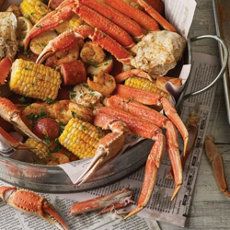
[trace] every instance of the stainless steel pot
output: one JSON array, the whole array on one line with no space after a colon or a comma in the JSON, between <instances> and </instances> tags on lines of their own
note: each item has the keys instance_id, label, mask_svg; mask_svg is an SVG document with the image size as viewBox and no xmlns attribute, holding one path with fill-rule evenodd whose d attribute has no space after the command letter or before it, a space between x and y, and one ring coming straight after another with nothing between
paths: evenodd
<instances>
[{"instance_id":1,"label":"stainless steel pot","mask_svg":"<svg viewBox=\"0 0 230 230\"><path fill-rule=\"evenodd\" d=\"M145 140L128 150L119 157L108 164L99 171L91 181L79 186L73 184L69 178L61 168L54 166L43 166L26 163L3 156L6 153L2 153L2 157L0 154L0 179L14 185L39 191L50 192L74 192L99 187L111 183L128 175L136 170L145 163L147 157L153 143L153 141ZM182 102L191 96L193 96L204 92L216 84L219 78L220 79L224 72L227 64L228 52L224 42L219 37L211 35L206 35L197 37L188 40L188 62L191 63L192 56L191 47L191 42L197 41L203 39L216 39L222 47L224 55L224 59L222 67L219 73L215 79L205 87L194 92L186 93L186 89L189 83L192 79L189 78L183 86L183 90L177 102L177 107L182 106Z\"/></svg>"}]
</instances>

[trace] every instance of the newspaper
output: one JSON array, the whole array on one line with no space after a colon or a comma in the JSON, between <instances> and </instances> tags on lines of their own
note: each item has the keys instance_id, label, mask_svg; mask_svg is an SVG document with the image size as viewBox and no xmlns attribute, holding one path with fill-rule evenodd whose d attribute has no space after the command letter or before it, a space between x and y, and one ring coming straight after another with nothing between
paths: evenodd
<instances>
[{"instance_id":1,"label":"newspaper","mask_svg":"<svg viewBox=\"0 0 230 230\"><path fill-rule=\"evenodd\" d=\"M170 163L166 153L159 170L157 183L149 203L145 209L136 216L125 221L114 213L101 215L93 213L76 217L69 215L69 208L73 202L86 200L99 195L105 195L120 188L129 187L135 192L135 201L138 196L142 183L144 168L141 169L129 176L111 185L85 192L66 194L43 194L63 216L71 229L82 229L93 230L98 229L102 230L137 229L160 229L155 220L163 221L180 226L185 226L186 220L188 214L202 153L202 144L208 124L209 117L215 94L215 87L202 94L189 99L183 105L181 117L185 122L190 114L198 105L200 119L198 136L193 150L186 164L183 174L183 185L178 195L173 202L171 199L174 184L173 180L167 177L170 167ZM54 226L37 217L22 213L10 208L1 202L0 207L1 224L0 229L21 229L25 230L34 229L38 230L46 229L50 230L56 229ZM218 71L218 61L216 57L200 53L194 53L191 73L190 77L193 79L190 84L187 91L192 91L207 84L215 77Z\"/></svg>"},{"instance_id":2,"label":"newspaper","mask_svg":"<svg viewBox=\"0 0 230 230\"><path fill-rule=\"evenodd\" d=\"M176 26L177 31L179 31L186 39L188 36L189 32L193 19L193 17L196 7L197 4L195 0L185 0L187 1L181 0L163 0L163 1L165 5L165 13L167 18L172 24Z\"/></svg>"}]
</instances>

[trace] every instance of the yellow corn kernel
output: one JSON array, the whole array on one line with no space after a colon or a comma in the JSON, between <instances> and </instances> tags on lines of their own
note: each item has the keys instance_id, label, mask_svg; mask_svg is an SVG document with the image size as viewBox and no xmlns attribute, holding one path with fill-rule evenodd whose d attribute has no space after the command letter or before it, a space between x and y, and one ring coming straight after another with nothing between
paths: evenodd
<instances>
[{"instance_id":1,"label":"yellow corn kernel","mask_svg":"<svg viewBox=\"0 0 230 230\"><path fill-rule=\"evenodd\" d=\"M41 0L23 0L20 5L20 8L22 13L24 17L28 18L31 22L35 24L36 23L44 16L49 12L48 7L48 6L44 4Z\"/></svg>"},{"instance_id":2,"label":"yellow corn kernel","mask_svg":"<svg viewBox=\"0 0 230 230\"><path fill-rule=\"evenodd\" d=\"M59 141L62 145L81 159L86 158L93 157L95 154L96 149L99 141L102 136L102 132L97 128L91 124L87 122L81 121L80 119L76 118L72 118L65 127L65 128L60 137L59 136Z\"/></svg>"},{"instance_id":3,"label":"yellow corn kernel","mask_svg":"<svg viewBox=\"0 0 230 230\"><path fill-rule=\"evenodd\" d=\"M65 21L59 25L55 28L55 31L60 34L61 33L62 33L68 30L73 30L77 28L78 27L83 24L83 22L81 18L76 15L75 15L70 19Z\"/></svg>"},{"instance_id":4,"label":"yellow corn kernel","mask_svg":"<svg viewBox=\"0 0 230 230\"><path fill-rule=\"evenodd\" d=\"M130 77L125 81L125 85L135 88L154 93L158 94L164 97L169 97L168 93L162 90L157 87L155 82L151 82L150 80L144 78L136 77Z\"/></svg>"},{"instance_id":5,"label":"yellow corn kernel","mask_svg":"<svg viewBox=\"0 0 230 230\"><path fill-rule=\"evenodd\" d=\"M54 100L56 99L61 82L61 77L59 73L51 68L40 64L35 64L34 62L22 60L23 59L17 59L12 66L11 78L9 83L10 89L16 93L32 98L45 100L49 99Z\"/></svg>"},{"instance_id":6,"label":"yellow corn kernel","mask_svg":"<svg viewBox=\"0 0 230 230\"><path fill-rule=\"evenodd\" d=\"M25 145L29 147L30 149L31 147L31 151L35 153L38 157L40 159L45 159L47 158L49 153L49 149L48 146L47 146L43 143L31 138L28 138L25 143Z\"/></svg>"}]
</instances>

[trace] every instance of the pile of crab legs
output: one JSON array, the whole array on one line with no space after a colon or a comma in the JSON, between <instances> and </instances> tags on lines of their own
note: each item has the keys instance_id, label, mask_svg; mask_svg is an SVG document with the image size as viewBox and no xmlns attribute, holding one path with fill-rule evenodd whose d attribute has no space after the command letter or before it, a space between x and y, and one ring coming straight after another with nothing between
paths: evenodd
<instances>
[{"instance_id":1,"label":"pile of crab legs","mask_svg":"<svg viewBox=\"0 0 230 230\"><path fill-rule=\"evenodd\" d=\"M182 135L184 142L184 153L186 153L188 141L188 132L182 121L169 101L161 96L135 89L122 85L117 85L116 94L105 100L105 107L100 108L95 110L95 115L94 124L105 129L110 129L112 132L106 135L100 142L92 163L86 171L79 179L79 184L84 182L89 179L95 171L118 154L124 144L126 135L132 133L155 141L146 163L144 180L137 206L126 218L135 214L145 207L149 200L155 184L156 183L157 173L165 146L166 144L172 165L173 174L175 181L175 188L172 199L177 195L182 183L182 168L177 139L175 125ZM129 33L137 40L141 38L144 34L143 26L148 31L154 31L159 29L157 22L164 28L171 31L175 31L175 28L170 24L152 7L142 0L136 1L146 10L147 14L137 9L130 7L122 1L114 1L106 0L99 4L95 1L87 0L65 0L59 5L56 10L49 13L36 24L25 39L24 43L26 48L34 37L38 36L46 31L53 29L59 24L70 17L74 14L79 15L88 25L79 26L75 31L69 31L62 34L50 42L37 59L37 63L42 63L50 56L59 50L72 49L76 43L88 37L114 56L124 64L129 65L132 57L130 50L135 43ZM1 187L1 198L12 206L25 211L33 212L45 218L54 219L64 229L68 228L62 217L58 214L46 200L34 192L13 187ZM80 204L75 205L71 209L71 213L75 214L100 208L105 210L110 210L111 206L119 208L124 207L131 203L130 199L124 199L132 196L131 192L126 189L114 193L108 196L99 198ZM1 107L0 114L5 120L12 122L20 129L29 136L38 139L28 128L21 118L19 109L11 102L5 98L0 98ZM1 129L1 135L16 147L23 147L23 143L19 143ZM157 105L161 104L167 117L145 106L146 105ZM116 205L107 202L118 196L123 198L121 202L116 199ZM105 17L112 14L117 24L112 23ZM167 142L161 129L162 128L166 129Z\"/></svg>"},{"instance_id":2,"label":"pile of crab legs","mask_svg":"<svg viewBox=\"0 0 230 230\"><path fill-rule=\"evenodd\" d=\"M94 123L103 127L108 126L113 132L108 134L102 138L98 147L96 155L94 159L100 161L94 161L94 167L87 171L87 177L90 177L89 171L94 171L97 167L102 165L110 159L113 158L120 149L120 144L124 142L124 133L128 133L131 128L138 134L146 132L146 136L151 136L155 141L154 145L150 153L146 165L145 176L137 208L127 216L132 215L144 207L147 203L153 189L156 179L165 140L163 136L157 127L150 128L145 122L151 123L154 116L155 111L136 102L128 102L116 95L106 99L105 105L109 107L103 107L97 110ZM68 229L67 225L63 219L45 199L39 195L31 191L7 186L0 186L0 197L11 206L20 210L30 212L42 217L49 221L53 222L62 229ZM134 203L132 199L134 193L129 189L122 189L108 195L100 197L94 199L73 204L70 209L70 213L76 215L93 211L101 210L101 214L125 207ZM213 142L213 138L207 137L205 141L205 149L214 171L216 179L221 191L226 195L229 196L223 168L223 163L222 158ZM182 158L183 165L194 145L197 137L198 125L198 120L197 116L190 117L186 126L191 137L188 142L188 147L185 149L186 153ZM13 122L18 125L17 127L24 131L24 127L21 122L20 112L12 102L4 98L0 98L1 107L5 113L10 117L14 117ZM121 103L121 106L127 106L127 110L135 111L136 108L142 115L140 108L146 112L148 117L144 123L144 119L138 118L129 113L110 107L114 103ZM3 137L16 147L23 147L23 143L20 144L1 128L0 130L1 137ZM174 133L174 129L170 130L173 126L169 120L161 114L157 113L156 117L165 121L169 126L166 132L171 133L168 137ZM175 144L168 140L169 154L177 152L173 147L169 145ZM182 180L180 176L181 170L174 172L174 178L178 177ZM174 195L178 190L182 181L177 181ZM114 119L110 114L119 114L119 119ZM171 156L171 159L175 158L178 159L178 156ZM175 163L181 164L179 160ZM175 164L172 164L173 170ZM176 117L175 114L170 114ZM129 118L126 116L132 116ZM171 140L176 137L174 136ZM82 179L86 180L87 178Z\"/></svg>"},{"instance_id":3,"label":"pile of crab legs","mask_svg":"<svg viewBox=\"0 0 230 230\"><path fill-rule=\"evenodd\" d=\"M162 17L160 13L144 1L142 0L137 0L137 3L146 10L147 14L140 10L136 9L123 1L117 0L113 1L107 0L102 1L84 0L65 0L57 7L55 11L52 11L40 20L32 29L26 37L24 41L25 48L27 47L32 39L47 31L52 30L64 21L69 19L75 14L79 16L88 25L83 27L83 29L77 28L76 31L69 32L65 32L53 40L43 51L38 57L37 62L41 63L51 52L58 51L58 49L65 49L81 37L83 39L87 37L113 55L116 59L125 64L130 64L131 54L130 50L135 44L134 39L139 40L143 37L146 31L156 31L160 29L158 23L165 29L171 31L177 31L168 21ZM62 48L58 43L62 40Z\"/></svg>"},{"instance_id":4,"label":"pile of crab legs","mask_svg":"<svg viewBox=\"0 0 230 230\"><path fill-rule=\"evenodd\" d=\"M135 45L135 41L140 40L148 31L158 31L160 26L167 30L175 32L177 30L159 13L162 13L163 6L161 1L154 1L134 0L137 4L145 10L145 12L139 9L133 7L123 1L117 0L105 0L101 1L87 0L66 0L64 1L50 0L49 5L53 10L36 23L24 40L24 45L27 49L31 40L47 31L55 29L60 24L64 21L69 19L75 14L79 16L84 22L84 24L73 31L67 31L61 34L50 42L37 59L37 63L43 63L48 57L61 50L62 51L73 49L80 40L88 38L113 55L117 60L126 65L129 65L132 57L132 52L131 48ZM9 73L12 62L11 58L7 57L0 61L0 68L4 72L4 76L1 76L1 81L2 83Z\"/></svg>"},{"instance_id":5,"label":"pile of crab legs","mask_svg":"<svg viewBox=\"0 0 230 230\"><path fill-rule=\"evenodd\" d=\"M173 195L173 199L180 189L182 182L182 168L177 139L177 134L173 122L181 133L185 143L185 151L188 140L188 134L186 129L180 118L171 104L166 98L137 89L118 84L116 90L116 94L110 97L105 99L105 106L100 108L95 109L94 125L98 126L104 129L110 129L112 132L108 134L99 141L99 144L91 164L84 174L79 179L79 184L84 182L90 178L93 174L107 162L115 157L119 152L125 142L125 137L130 133L154 140L155 142L148 157L146 164L144 180L137 205L137 208L130 212L126 218L135 214L145 207L149 200L155 185L157 177L157 173L166 143L171 162L175 181L175 189ZM0 102L1 106L0 115L4 118L14 123L20 129L29 136L32 136L27 130L26 124L23 125L20 112L12 102L5 98L0 98ZM8 198L9 204L22 210L35 212L23 201L30 198L26 197L21 199L22 204L16 204ZM140 103L149 105L162 104L164 110L168 118L156 111ZM161 129L162 128L166 129L166 133L167 141L166 141ZM70 211L74 214L74 210L78 213L78 205ZM9 140L8 135L1 131L1 135ZM123 207L130 203L124 202L117 207ZM92 203L88 202L86 208L91 209ZM10 141L16 146L16 141ZM23 142L19 144L17 146L23 146Z\"/></svg>"},{"instance_id":6,"label":"pile of crab legs","mask_svg":"<svg viewBox=\"0 0 230 230\"><path fill-rule=\"evenodd\" d=\"M173 173L175 181L175 190L173 194L173 199L178 192L182 183L182 170L176 132L173 122L182 135L184 142L184 151L185 153L188 140L188 133L182 121L171 104L166 98L136 89L122 85L117 85L116 91L116 95L106 99L104 107L95 110L95 115L94 124L105 129L110 129L112 132L106 135L100 142L92 163L86 171L79 179L79 184L84 182L89 179L95 171L118 154L124 144L126 135L132 133L145 138L149 138L155 141L147 161L144 180L137 206L127 217L135 214L145 207L149 200L155 184L156 183L157 173L166 143L172 165ZM142 0L136 1L146 10L147 14L126 4L122 1L111 1L107 0L102 3L89 0L66 0L59 5L56 10L49 13L38 22L29 33L24 41L25 47L28 47L29 43L34 37L38 36L46 31L53 29L59 24L65 20L69 19L73 14L77 14L87 25L80 26L74 31L65 32L50 42L37 59L37 63L41 63L56 52L60 50L72 49L76 43L80 42L86 38L89 38L114 56L119 61L129 66L132 55L130 50L135 44L133 39L130 34L137 40L144 36L145 32L142 27L147 31L154 31L159 30L158 22L164 28L171 31L175 31L175 28L170 24L152 7ZM18 189L9 187L2 187L1 198L13 207L26 211L35 213L42 217L54 219L65 229L68 227L58 213L48 205L47 201L43 198L31 191ZM4 119L13 123L22 131L30 137L40 140L27 127L20 115L20 111L12 102L5 98L0 98L1 109L0 114ZM123 198L121 204L116 200L117 204L113 207L123 207L131 203L129 199L123 199L131 196L130 191L122 190L121 193ZM150 105L161 104L168 118L153 110L141 104ZM1 136L8 140L16 147L23 147L23 143L19 143L1 129ZM92 210L92 205L96 201L91 201L81 206L81 210L87 209ZM108 201L102 202L107 197L98 199L99 203L97 207L103 207L102 203L108 204L104 209L109 209ZM80 205L72 206L71 213L79 213ZM106 15L113 15L116 25L107 19ZM167 142L161 129L162 128L166 129ZM113 193L110 197L117 197L117 193Z\"/></svg>"}]
</instances>

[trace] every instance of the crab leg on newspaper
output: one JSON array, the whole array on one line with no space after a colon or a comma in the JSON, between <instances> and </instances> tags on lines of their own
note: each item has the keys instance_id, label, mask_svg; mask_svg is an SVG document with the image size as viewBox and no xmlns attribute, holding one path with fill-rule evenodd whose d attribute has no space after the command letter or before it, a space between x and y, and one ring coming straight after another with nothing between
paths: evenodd
<instances>
[{"instance_id":1,"label":"crab leg on newspaper","mask_svg":"<svg viewBox=\"0 0 230 230\"><path fill-rule=\"evenodd\" d=\"M230 191L228 191L228 188L225 176L224 169L223 159L217 148L214 143L214 138L211 136L206 136L205 141L205 151L208 158L212 166L212 168L216 181L217 184L221 192L222 192L228 197L230 197Z\"/></svg>"}]
</instances>

